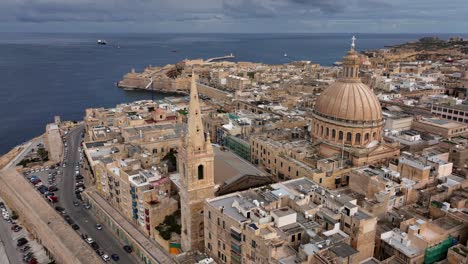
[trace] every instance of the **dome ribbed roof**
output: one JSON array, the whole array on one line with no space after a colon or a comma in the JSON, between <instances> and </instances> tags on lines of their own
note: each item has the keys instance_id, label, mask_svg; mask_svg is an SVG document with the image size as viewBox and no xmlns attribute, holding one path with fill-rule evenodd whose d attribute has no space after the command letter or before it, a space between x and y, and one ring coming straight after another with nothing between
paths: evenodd
<instances>
[{"instance_id":1,"label":"dome ribbed roof","mask_svg":"<svg viewBox=\"0 0 468 264\"><path fill-rule=\"evenodd\" d=\"M382 112L380 102L373 92L373 91L360 81L348 81L344 79L331 84L318 98L315 105L315 112L325 116L344 120L364 122L365 121L382 121Z\"/></svg>"}]
</instances>

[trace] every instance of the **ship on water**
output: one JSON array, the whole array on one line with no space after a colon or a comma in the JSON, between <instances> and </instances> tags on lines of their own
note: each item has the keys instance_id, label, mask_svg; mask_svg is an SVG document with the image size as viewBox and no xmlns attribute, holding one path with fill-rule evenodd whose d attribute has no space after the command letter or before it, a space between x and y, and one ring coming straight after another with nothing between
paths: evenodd
<instances>
[{"instance_id":1,"label":"ship on water","mask_svg":"<svg viewBox=\"0 0 468 264\"><path fill-rule=\"evenodd\" d=\"M99 40L101 39L97 40L97 44L100 45L107 45L107 42L104 40Z\"/></svg>"}]
</instances>

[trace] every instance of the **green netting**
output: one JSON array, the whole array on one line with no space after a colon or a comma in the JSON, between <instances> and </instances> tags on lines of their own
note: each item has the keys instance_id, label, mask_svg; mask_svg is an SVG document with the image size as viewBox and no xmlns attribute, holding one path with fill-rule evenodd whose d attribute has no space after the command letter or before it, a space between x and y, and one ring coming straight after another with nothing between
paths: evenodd
<instances>
[{"instance_id":1,"label":"green netting","mask_svg":"<svg viewBox=\"0 0 468 264\"><path fill-rule=\"evenodd\" d=\"M452 237L449 236L448 238L439 244L435 246L430 248L426 248L425 253L424 263L427 264L431 264L438 261L445 259L447 255L448 249L453 245L453 241Z\"/></svg>"}]
</instances>

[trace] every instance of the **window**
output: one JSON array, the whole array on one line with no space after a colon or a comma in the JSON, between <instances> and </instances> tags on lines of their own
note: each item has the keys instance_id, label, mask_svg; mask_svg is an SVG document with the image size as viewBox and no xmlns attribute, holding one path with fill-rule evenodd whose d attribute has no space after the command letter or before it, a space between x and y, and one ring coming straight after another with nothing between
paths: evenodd
<instances>
[{"instance_id":1,"label":"window","mask_svg":"<svg viewBox=\"0 0 468 264\"><path fill-rule=\"evenodd\" d=\"M343 140L343 132L341 131L339 131L339 140Z\"/></svg>"},{"instance_id":2,"label":"window","mask_svg":"<svg viewBox=\"0 0 468 264\"><path fill-rule=\"evenodd\" d=\"M198 179L201 180L204 178L204 169L203 165L199 165L198 168Z\"/></svg>"},{"instance_id":3,"label":"window","mask_svg":"<svg viewBox=\"0 0 468 264\"><path fill-rule=\"evenodd\" d=\"M327 126L326 131L326 135L328 138L329 134L329 128Z\"/></svg>"},{"instance_id":4,"label":"window","mask_svg":"<svg viewBox=\"0 0 468 264\"><path fill-rule=\"evenodd\" d=\"M211 211L208 211L208 218L211 219Z\"/></svg>"},{"instance_id":5,"label":"window","mask_svg":"<svg viewBox=\"0 0 468 264\"><path fill-rule=\"evenodd\" d=\"M365 142L368 142L369 140L369 133L366 133L364 138Z\"/></svg>"},{"instance_id":6,"label":"window","mask_svg":"<svg viewBox=\"0 0 468 264\"><path fill-rule=\"evenodd\" d=\"M252 248L256 248L256 241L252 240L251 244L252 246Z\"/></svg>"},{"instance_id":7,"label":"window","mask_svg":"<svg viewBox=\"0 0 468 264\"><path fill-rule=\"evenodd\" d=\"M359 133L358 132L355 136L355 140L357 144L361 144L361 134Z\"/></svg>"},{"instance_id":8,"label":"window","mask_svg":"<svg viewBox=\"0 0 468 264\"><path fill-rule=\"evenodd\" d=\"M332 129L332 138L335 139L336 137L336 130L334 129Z\"/></svg>"},{"instance_id":9,"label":"window","mask_svg":"<svg viewBox=\"0 0 468 264\"><path fill-rule=\"evenodd\" d=\"M346 137L346 141L349 142L351 142L352 138L352 136L351 132L348 132Z\"/></svg>"},{"instance_id":10,"label":"window","mask_svg":"<svg viewBox=\"0 0 468 264\"><path fill-rule=\"evenodd\" d=\"M291 238L291 242L294 242L296 237L295 238L295 234L293 234Z\"/></svg>"},{"instance_id":11,"label":"window","mask_svg":"<svg viewBox=\"0 0 468 264\"><path fill-rule=\"evenodd\" d=\"M299 233L297 237L298 241L302 240L301 239L301 237L302 233Z\"/></svg>"},{"instance_id":12,"label":"window","mask_svg":"<svg viewBox=\"0 0 468 264\"><path fill-rule=\"evenodd\" d=\"M322 178L320 178L319 181L319 183L322 183Z\"/></svg>"},{"instance_id":13,"label":"window","mask_svg":"<svg viewBox=\"0 0 468 264\"><path fill-rule=\"evenodd\" d=\"M375 131L373 134L373 139L376 140L377 140L377 134Z\"/></svg>"}]
</instances>

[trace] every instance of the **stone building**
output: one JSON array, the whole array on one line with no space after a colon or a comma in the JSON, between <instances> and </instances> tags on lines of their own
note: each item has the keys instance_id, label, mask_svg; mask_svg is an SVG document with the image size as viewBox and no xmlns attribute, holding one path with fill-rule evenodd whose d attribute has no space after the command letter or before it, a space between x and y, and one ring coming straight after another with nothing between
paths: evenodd
<instances>
[{"instance_id":1,"label":"stone building","mask_svg":"<svg viewBox=\"0 0 468 264\"><path fill-rule=\"evenodd\" d=\"M372 258L373 253L377 219L360 210L353 198L321 187L311 180L304 178L292 180L213 198L208 200L205 206L205 250L216 262L223 263L327 263L360 263L364 260Z\"/></svg>"},{"instance_id":2,"label":"stone building","mask_svg":"<svg viewBox=\"0 0 468 264\"><path fill-rule=\"evenodd\" d=\"M182 247L183 251L203 250L204 246L204 213L203 208L205 199L214 197L215 188L214 177L214 155L209 134L205 135L201 117L201 113L194 73L192 73L192 79L188 117L188 124L187 133L183 139L183 143L178 155L178 162L181 186L180 195L182 222Z\"/></svg>"},{"instance_id":3,"label":"stone building","mask_svg":"<svg viewBox=\"0 0 468 264\"><path fill-rule=\"evenodd\" d=\"M456 122L443 119L435 118L416 118L412 124L412 128L416 130L434 134L442 136L442 137L450 139L450 138L460 136L468 136L468 125L466 124Z\"/></svg>"},{"instance_id":4,"label":"stone building","mask_svg":"<svg viewBox=\"0 0 468 264\"><path fill-rule=\"evenodd\" d=\"M360 59L355 49L354 40L351 49L343 59L343 72L341 78L327 88L318 98L315 104L312 116L312 136L314 141L320 144L320 154L328 158L334 155L341 155L345 152L354 165L362 165L375 163L381 161L387 160L398 155L399 149L382 142L383 127L384 123L381 106L378 99L370 88L361 82L359 75Z\"/></svg>"}]
</instances>

